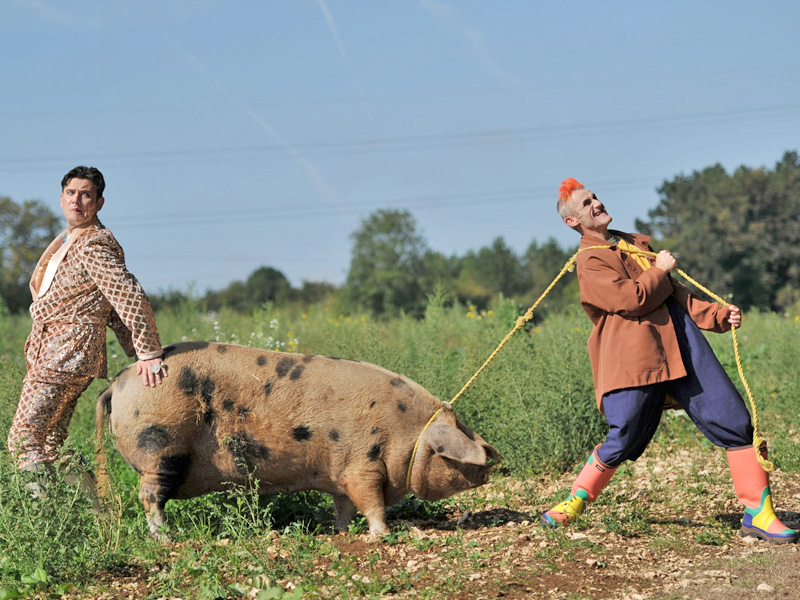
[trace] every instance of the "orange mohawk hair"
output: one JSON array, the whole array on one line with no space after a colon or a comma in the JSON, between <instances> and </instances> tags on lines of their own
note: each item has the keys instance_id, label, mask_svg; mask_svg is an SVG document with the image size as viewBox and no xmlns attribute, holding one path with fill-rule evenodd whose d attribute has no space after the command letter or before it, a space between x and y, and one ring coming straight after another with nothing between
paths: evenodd
<instances>
[{"instance_id":1,"label":"orange mohawk hair","mask_svg":"<svg viewBox=\"0 0 800 600\"><path fill-rule=\"evenodd\" d=\"M584 188L583 184L571 177L561 182L561 186L559 190L559 200L568 200L573 192L580 189Z\"/></svg>"}]
</instances>

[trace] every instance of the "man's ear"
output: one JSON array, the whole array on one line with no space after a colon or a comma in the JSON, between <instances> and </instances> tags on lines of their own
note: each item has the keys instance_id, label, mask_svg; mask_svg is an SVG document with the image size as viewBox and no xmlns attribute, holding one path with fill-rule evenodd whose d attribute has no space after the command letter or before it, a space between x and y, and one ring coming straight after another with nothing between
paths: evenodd
<instances>
[{"instance_id":1,"label":"man's ear","mask_svg":"<svg viewBox=\"0 0 800 600\"><path fill-rule=\"evenodd\" d=\"M103 207L104 203L104 197L101 197L97 199L97 211L98 211Z\"/></svg>"},{"instance_id":2,"label":"man's ear","mask_svg":"<svg viewBox=\"0 0 800 600\"><path fill-rule=\"evenodd\" d=\"M579 221L573 217L571 216L567 216L564 220L565 224L571 228L575 228L579 225Z\"/></svg>"}]
</instances>

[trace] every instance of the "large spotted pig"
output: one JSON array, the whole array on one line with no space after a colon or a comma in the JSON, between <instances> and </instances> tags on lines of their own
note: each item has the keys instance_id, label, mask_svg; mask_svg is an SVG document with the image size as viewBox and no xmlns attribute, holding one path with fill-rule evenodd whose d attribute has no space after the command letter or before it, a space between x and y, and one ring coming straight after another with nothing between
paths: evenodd
<instances>
[{"instance_id":1,"label":"large spotted pig","mask_svg":"<svg viewBox=\"0 0 800 600\"><path fill-rule=\"evenodd\" d=\"M409 491L424 500L436 500L486 483L492 463L500 458L496 450L469 428L459 422L449 404L441 402L415 382L372 364L320 356L274 352L234 345L203 342L185 342L166 347L164 358L170 375L156 388L143 387L133 365L122 371L97 401L97 433L102 439L105 414L118 451L140 476L140 494L153 536L164 537L164 507L167 500L188 498L223 489L228 485L257 481L259 494L317 489L331 494L334 500L336 530L345 530L358 508L365 515L373 538L388 533L384 508L398 502ZM414 446L428 420L442 407L441 413L421 437L407 490L406 477Z\"/></svg>"}]
</instances>

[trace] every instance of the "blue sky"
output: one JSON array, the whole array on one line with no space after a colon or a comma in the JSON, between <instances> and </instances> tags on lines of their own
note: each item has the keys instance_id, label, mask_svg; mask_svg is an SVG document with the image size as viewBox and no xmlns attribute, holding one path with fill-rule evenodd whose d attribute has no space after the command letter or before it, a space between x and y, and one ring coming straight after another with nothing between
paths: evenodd
<instances>
[{"instance_id":1,"label":"blue sky","mask_svg":"<svg viewBox=\"0 0 800 600\"><path fill-rule=\"evenodd\" d=\"M566 247L578 239L556 216L555 199L560 180L576 176L605 202L617 228L628 229L658 203L657 187L665 180L719 163L730 171L741 165L772 168L786 151L800 148L800 53L797 49L798 2L564 2L448 0L143 0L111 1L0 0L0 195L44 201L57 212L61 176L77 163L98 166L107 177L106 202L100 216L122 242L130 268L150 291L219 289L265 265L279 269L298 287L304 280L343 283L349 266L353 230L378 208L410 209L430 247L448 255L479 249L501 235L517 253L552 236Z\"/></svg>"}]
</instances>

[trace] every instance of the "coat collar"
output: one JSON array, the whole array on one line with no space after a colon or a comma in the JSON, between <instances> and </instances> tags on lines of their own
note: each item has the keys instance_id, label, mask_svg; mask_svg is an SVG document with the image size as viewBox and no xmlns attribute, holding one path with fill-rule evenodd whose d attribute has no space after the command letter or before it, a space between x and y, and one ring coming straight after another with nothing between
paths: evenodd
<instances>
[{"instance_id":1,"label":"coat collar","mask_svg":"<svg viewBox=\"0 0 800 600\"><path fill-rule=\"evenodd\" d=\"M68 251L75 241L88 232L102 226L98 221L88 227L75 229L70 234L65 229L54 239L39 259L32 275L29 286L34 301L44 296L49 289L54 279L57 269L65 257Z\"/></svg>"},{"instance_id":2,"label":"coat collar","mask_svg":"<svg viewBox=\"0 0 800 600\"><path fill-rule=\"evenodd\" d=\"M651 240L650 236L634 233L627 233L615 230L609 230L609 233L636 245L643 248L648 248ZM593 232L583 234L580 241L579 248L581 249L593 246L597 246L606 245L616 249L616 246L601 236Z\"/></svg>"}]
</instances>

